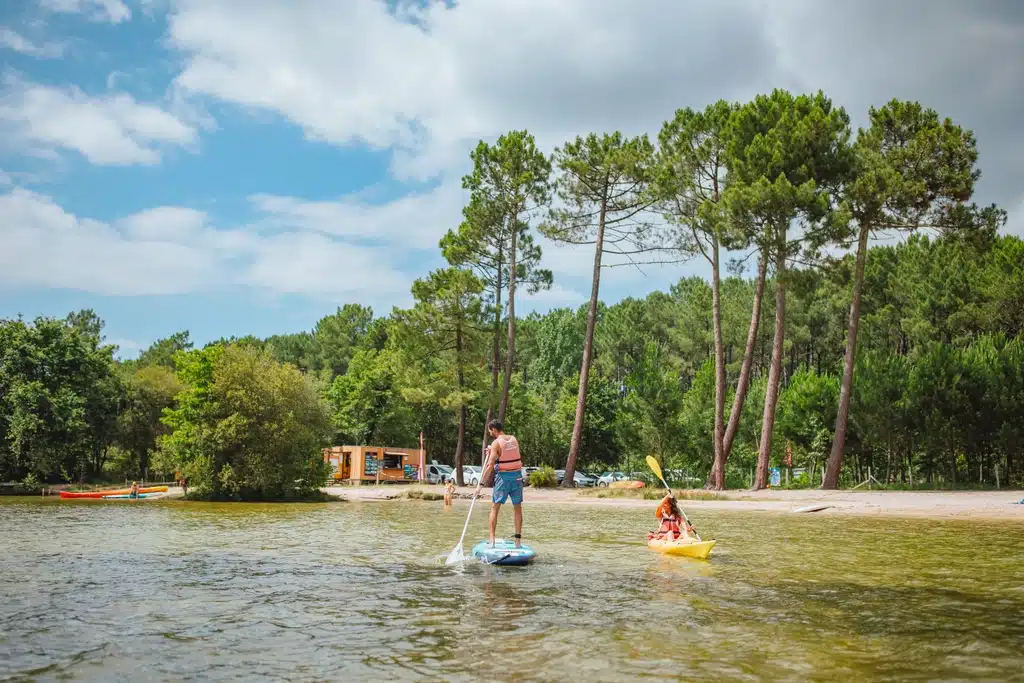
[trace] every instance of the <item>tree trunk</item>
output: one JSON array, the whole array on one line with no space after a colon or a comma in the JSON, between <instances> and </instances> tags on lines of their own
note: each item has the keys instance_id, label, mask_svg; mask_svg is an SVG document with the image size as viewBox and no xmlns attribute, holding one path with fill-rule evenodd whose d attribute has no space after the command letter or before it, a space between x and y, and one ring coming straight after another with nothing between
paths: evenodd
<instances>
[{"instance_id":1,"label":"tree trunk","mask_svg":"<svg viewBox=\"0 0 1024 683\"><path fill-rule=\"evenodd\" d=\"M838 479L844 456L853 378L856 356L857 337L859 328L860 311L869 229L866 223L860 226L853 287L848 326L848 336L844 361L844 368L832 446L821 489L835 489L838 484Z\"/></svg>"},{"instance_id":2,"label":"tree trunk","mask_svg":"<svg viewBox=\"0 0 1024 683\"><path fill-rule=\"evenodd\" d=\"M460 486L465 486L463 469L464 461L464 454L467 420L467 409L464 401L460 397L458 435L455 456L455 466L456 484ZM463 364L463 333L460 326L456 331L456 349L457 383L460 395L464 393L465 380Z\"/></svg>"},{"instance_id":3,"label":"tree trunk","mask_svg":"<svg viewBox=\"0 0 1024 683\"><path fill-rule=\"evenodd\" d=\"M766 488L768 481L768 472L776 410L780 387L784 350L786 287L785 229L780 229L781 234L777 247L775 276L776 282L775 327L770 367L766 392L759 452L754 486L754 490Z\"/></svg>"},{"instance_id":4,"label":"tree trunk","mask_svg":"<svg viewBox=\"0 0 1024 683\"><path fill-rule=\"evenodd\" d=\"M599 287L607 206L607 198L602 201L595 243L595 252L592 279L592 291L589 303L586 332L580 374L575 418L562 486L570 489L574 483L575 464L580 451L585 417L589 377L593 352L593 344L597 309L599 298Z\"/></svg>"},{"instance_id":5,"label":"tree trunk","mask_svg":"<svg viewBox=\"0 0 1024 683\"><path fill-rule=\"evenodd\" d=\"M735 396L723 440L721 462L716 459L708 480L708 487L719 490L725 489L725 469L741 420L743 408L749 387L751 371L755 354L767 269L767 260L763 253L759 262L758 276L756 283L750 324Z\"/></svg>"},{"instance_id":6,"label":"tree trunk","mask_svg":"<svg viewBox=\"0 0 1024 683\"><path fill-rule=\"evenodd\" d=\"M503 381L502 395L498 415L498 420L504 423L507 409L511 375L514 367L515 347L515 311L514 307L517 276L516 278L518 225L513 225L510 250L509 266L508 306L507 327L508 331L505 370Z\"/></svg>"},{"instance_id":7,"label":"tree trunk","mask_svg":"<svg viewBox=\"0 0 1024 683\"><path fill-rule=\"evenodd\" d=\"M502 268L502 254L499 249L497 264L497 276L495 292L495 316L492 355L491 380L491 388L486 418L484 423L481 452L481 469L486 465L488 446L488 424L494 416L494 399L497 393L500 359L500 336L501 332L502 288L503 273ZM481 475L481 481L484 486L491 486L493 474L482 470Z\"/></svg>"},{"instance_id":8,"label":"tree trunk","mask_svg":"<svg viewBox=\"0 0 1024 683\"><path fill-rule=\"evenodd\" d=\"M720 489L724 488L724 466L725 462L724 445L724 417L726 382L724 350L722 338L720 278L719 247L717 236L712 237L712 289L713 299L712 303L715 370L715 406L713 440L714 463L708 479L713 479L713 488Z\"/></svg>"}]
</instances>

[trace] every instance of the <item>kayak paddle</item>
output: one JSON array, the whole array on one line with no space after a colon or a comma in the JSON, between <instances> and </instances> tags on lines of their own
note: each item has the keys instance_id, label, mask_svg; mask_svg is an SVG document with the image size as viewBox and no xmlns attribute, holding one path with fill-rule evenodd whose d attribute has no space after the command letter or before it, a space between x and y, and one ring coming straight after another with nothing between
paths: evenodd
<instances>
[{"instance_id":1,"label":"kayak paddle","mask_svg":"<svg viewBox=\"0 0 1024 683\"><path fill-rule=\"evenodd\" d=\"M661 468L654 456L648 455L646 461L648 465L669 492L674 498L674 494L672 490L668 485L663 476ZM692 526L685 513L680 506L680 511L687 526ZM694 533L697 538L699 543L701 539L694 528Z\"/></svg>"},{"instance_id":2,"label":"kayak paddle","mask_svg":"<svg viewBox=\"0 0 1024 683\"><path fill-rule=\"evenodd\" d=\"M474 504L478 494L478 488L474 493L461 536L457 545L446 558L445 565L451 565L456 564L465 560L463 546L463 542L471 516Z\"/></svg>"}]
</instances>

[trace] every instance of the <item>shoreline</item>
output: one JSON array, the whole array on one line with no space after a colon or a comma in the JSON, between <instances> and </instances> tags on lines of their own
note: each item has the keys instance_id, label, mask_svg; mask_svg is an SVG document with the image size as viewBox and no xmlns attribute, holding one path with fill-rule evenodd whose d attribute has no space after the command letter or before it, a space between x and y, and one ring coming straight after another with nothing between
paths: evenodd
<instances>
[{"instance_id":1,"label":"shoreline","mask_svg":"<svg viewBox=\"0 0 1024 683\"><path fill-rule=\"evenodd\" d=\"M707 492L702 490L676 491L683 508L692 516L691 510L714 510L783 513L793 514L803 506L826 505L827 509L807 514L824 515L852 515L944 519L968 519L1024 522L1024 505L1016 505L1024 496L1023 490L983 491L823 491L817 489ZM526 487L523 500L528 504L561 504L618 507L655 508L657 501L634 497L616 496L598 497L598 493L608 493L608 489L564 490ZM411 490L425 490L439 494L443 492L441 485L419 486L393 486L342 486L323 487L321 491L340 496L350 502L410 500L405 493ZM474 491L473 487L459 487L456 493L456 503L468 502ZM481 499L488 500L491 488L481 490ZM686 499L687 494L698 498Z\"/></svg>"}]
</instances>

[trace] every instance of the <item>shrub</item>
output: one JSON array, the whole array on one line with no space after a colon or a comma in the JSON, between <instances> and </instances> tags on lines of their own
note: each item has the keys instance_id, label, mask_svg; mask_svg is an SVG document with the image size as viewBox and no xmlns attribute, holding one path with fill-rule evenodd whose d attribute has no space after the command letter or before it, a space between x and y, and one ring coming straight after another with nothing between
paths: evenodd
<instances>
[{"instance_id":1,"label":"shrub","mask_svg":"<svg viewBox=\"0 0 1024 683\"><path fill-rule=\"evenodd\" d=\"M218 345L176 356L179 375L186 388L178 395L178 408L166 411L163 420L174 431L161 439L163 455L170 469L183 471L197 497L219 500L297 500L322 498L319 488L329 475L329 465L323 461L320 448L328 441L331 429L328 405L320 398L313 380L290 365L282 365L265 352L243 346Z\"/></svg>"},{"instance_id":2,"label":"shrub","mask_svg":"<svg viewBox=\"0 0 1024 683\"><path fill-rule=\"evenodd\" d=\"M533 472L529 476L529 485L533 487L546 488L554 488L557 484L557 476L553 468L545 466Z\"/></svg>"}]
</instances>

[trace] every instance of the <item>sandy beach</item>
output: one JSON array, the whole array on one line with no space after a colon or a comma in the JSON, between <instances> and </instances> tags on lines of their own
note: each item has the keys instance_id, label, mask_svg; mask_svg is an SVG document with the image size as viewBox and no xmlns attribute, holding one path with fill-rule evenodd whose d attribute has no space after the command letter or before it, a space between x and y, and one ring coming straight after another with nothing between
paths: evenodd
<instances>
[{"instance_id":1,"label":"sandy beach","mask_svg":"<svg viewBox=\"0 0 1024 683\"><path fill-rule=\"evenodd\" d=\"M791 513L806 506L827 505L826 509L809 514L823 515L842 514L947 519L951 518L1018 521L1024 523L1024 505L1015 504L1024 497L1023 490L945 492L941 491L859 491L783 490L776 489L758 491L738 490L722 492L710 500L683 500L684 506L690 515L699 510L728 510ZM537 489L529 487L524 491L527 504L562 504L608 506L651 507L656 503L637 497L597 497L602 493L608 494L607 489L589 490ZM354 501L379 501L407 499L407 492L413 490L428 491L440 494L443 490L441 486L384 485L355 487L345 486L324 487L323 491ZM472 497L473 487L458 488L456 505ZM676 492L681 498L689 493L695 496L709 496L709 492L699 490L688 492ZM482 496L489 501L490 489L484 489Z\"/></svg>"}]
</instances>

